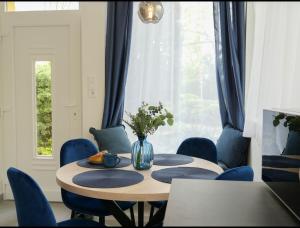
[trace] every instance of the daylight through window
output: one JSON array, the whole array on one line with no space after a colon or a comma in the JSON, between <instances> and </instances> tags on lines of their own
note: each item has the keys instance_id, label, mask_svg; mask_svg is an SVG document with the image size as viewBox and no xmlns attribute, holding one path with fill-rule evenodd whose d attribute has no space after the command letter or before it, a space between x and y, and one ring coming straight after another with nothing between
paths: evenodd
<instances>
[{"instance_id":1,"label":"daylight through window","mask_svg":"<svg viewBox=\"0 0 300 228\"><path fill-rule=\"evenodd\" d=\"M178 147L183 140L189 137L202 137L209 138L216 142L222 128L220 118L215 69L215 48L213 14L213 2L163 2L164 9L164 16L158 24L145 24L140 21L137 13L133 13L133 22L131 48L125 99L125 111L135 113L143 101L152 104L157 104L160 100L174 115L175 121L173 127L165 126L159 129L153 136L149 136L149 140L153 145L155 153L176 153ZM128 126L127 131L132 142L137 140ZM134 3L134 12L138 11L138 3Z\"/></svg>"}]
</instances>

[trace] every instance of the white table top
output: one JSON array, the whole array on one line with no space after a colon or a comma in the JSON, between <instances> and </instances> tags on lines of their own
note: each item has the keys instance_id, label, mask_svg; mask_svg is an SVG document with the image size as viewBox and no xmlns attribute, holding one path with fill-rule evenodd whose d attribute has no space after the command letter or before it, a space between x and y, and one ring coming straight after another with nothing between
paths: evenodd
<instances>
[{"instance_id":1,"label":"white table top","mask_svg":"<svg viewBox=\"0 0 300 228\"><path fill-rule=\"evenodd\" d=\"M140 173L144 176L144 180L137 184L126 187L116 188L90 188L77 185L72 182L72 178L76 175L90 170L96 170L94 169L86 168L78 166L75 161L62 167L57 171L56 175L56 179L59 186L68 191L81 195L94 198L110 200L127 201L156 201L167 200L169 196L170 188L170 184L160 182L152 178L151 175L152 171L158 170L170 167L170 166L163 166L159 166L153 165L150 170L140 171L135 170L132 165L122 168L118 168L125 170L132 170L136 171ZM219 174L223 172L222 168L216 164L206 160L197 158L194 158L193 162L188 164L176 166L171 166L172 167L197 167L206 169L211 170ZM123 154L119 155L130 158L132 154Z\"/></svg>"},{"instance_id":2,"label":"white table top","mask_svg":"<svg viewBox=\"0 0 300 228\"><path fill-rule=\"evenodd\" d=\"M178 179L173 179L164 222L164 226L299 226L299 224L289 211L284 207L271 191L265 183L261 182L218 181L214 180L200 180Z\"/></svg>"}]
</instances>

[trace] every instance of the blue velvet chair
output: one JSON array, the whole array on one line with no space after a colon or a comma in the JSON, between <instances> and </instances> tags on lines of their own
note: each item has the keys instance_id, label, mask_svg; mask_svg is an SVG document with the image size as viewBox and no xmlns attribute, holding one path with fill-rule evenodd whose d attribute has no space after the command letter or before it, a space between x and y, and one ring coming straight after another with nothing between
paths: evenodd
<instances>
[{"instance_id":1,"label":"blue velvet chair","mask_svg":"<svg viewBox=\"0 0 300 228\"><path fill-rule=\"evenodd\" d=\"M217 164L217 150L215 145L214 142L206 138L194 137L186 139L180 144L180 145L177 151L177 154L180 154L199 158L207 160Z\"/></svg>"},{"instance_id":2,"label":"blue velvet chair","mask_svg":"<svg viewBox=\"0 0 300 228\"><path fill-rule=\"evenodd\" d=\"M240 166L242 167L238 167L230 169L227 170L218 176L217 175L216 180L224 180L241 181L253 181L254 174L253 169L249 166Z\"/></svg>"},{"instance_id":3,"label":"blue velvet chair","mask_svg":"<svg viewBox=\"0 0 300 228\"><path fill-rule=\"evenodd\" d=\"M207 160L217 164L217 150L215 145L214 142L206 138L194 137L190 137L192 138L185 139L180 145L177 151L177 154L180 154L199 158ZM150 214L150 218L153 216L154 212L154 208L159 208L163 206L163 205L167 203L167 201L151 201L153 202L149 202L151 206Z\"/></svg>"},{"instance_id":4,"label":"blue velvet chair","mask_svg":"<svg viewBox=\"0 0 300 228\"><path fill-rule=\"evenodd\" d=\"M78 195L67 191L63 189L61 189L62 200L67 207L72 210L71 217L73 219L75 212L97 216L99 216L99 222L104 225L105 223L105 216L111 215L110 211L104 206L102 200L83 196ZM97 153L98 149L96 147L92 142L87 139L73 139L64 143L61 149L60 156L60 166L63 166L72 162L80 160L88 157ZM134 222L134 215L133 208L135 202L116 201L122 210L130 209L131 218Z\"/></svg>"},{"instance_id":5,"label":"blue velvet chair","mask_svg":"<svg viewBox=\"0 0 300 228\"><path fill-rule=\"evenodd\" d=\"M19 226L36 226L40 227L53 226L72 226L70 227L79 226L98 226L100 224L93 221L86 220L72 219L57 223L55 217L51 208L48 202L40 188L36 182L29 176L23 172L15 168L8 168L7 173L8 179L14 196L16 208L18 222Z\"/></svg>"}]
</instances>

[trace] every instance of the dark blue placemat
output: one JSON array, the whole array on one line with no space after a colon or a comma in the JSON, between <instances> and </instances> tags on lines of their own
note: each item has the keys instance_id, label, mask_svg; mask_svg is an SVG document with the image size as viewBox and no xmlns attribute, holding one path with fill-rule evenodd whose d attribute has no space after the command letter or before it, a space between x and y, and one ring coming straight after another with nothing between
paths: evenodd
<instances>
[{"instance_id":1,"label":"dark blue placemat","mask_svg":"<svg viewBox=\"0 0 300 228\"><path fill-rule=\"evenodd\" d=\"M73 177L72 181L76 184L84 187L97 188L113 188L124 187L136 184L142 181L143 181L144 177L139 173L135 171L121 170L113 169L115 170L98 170L88 171L77 175Z\"/></svg>"},{"instance_id":2,"label":"dark blue placemat","mask_svg":"<svg viewBox=\"0 0 300 228\"><path fill-rule=\"evenodd\" d=\"M153 163L154 165L163 166L174 166L187 164L192 163L194 159L192 157L184 155L178 154L155 154Z\"/></svg>"},{"instance_id":3,"label":"dark blue placemat","mask_svg":"<svg viewBox=\"0 0 300 228\"><path fill-rule=\"evenodd\" d=\"M77 165L85 168L102 169L108 169L102 164L92 164L88 162L88 159L82 159L77 162ZM123 157L120 156L121 161L120 162L116 167L113 168L120 168L128 166L131 164L131 160L127 158Z\"/></svg>"},{"instance_id":4,"label":"dark blue placemat","mask_svg":"<svg viewBox=\"0 0 300 228\"><path fill-rule=\"evenodd\" d=\"M201 168L189 167L177 167L175 168L168 168L155 171L151 173L152 178L158 181L166 183L171 183L172 179L172 178L189 179L215 179L218 175L219 174L213 171Z\"/></svg>"},{"instance_id":5,"label":"dark blue placemat","mask_svg":"<svg viewBox=\"0 0 300 228\"><path fill-rule=\"evenodd\" d=\"M300 168L300 159L296 159L290 158L284 156L268 155L264 155L262 159L263 166L273 167L278 168Z\"/></svg>"},{"instance_id":6,"label":"dark blue placemat","mask_svg":"<svg viewBox=\"0 0 300 228\"><path fill-rule=\"evenodd\" d=\"M299 182L299 175L298 173L290 172L283 170L273 169L263 168L262 171L262 179L266 182Z\"/></svg>"}]
</instances>

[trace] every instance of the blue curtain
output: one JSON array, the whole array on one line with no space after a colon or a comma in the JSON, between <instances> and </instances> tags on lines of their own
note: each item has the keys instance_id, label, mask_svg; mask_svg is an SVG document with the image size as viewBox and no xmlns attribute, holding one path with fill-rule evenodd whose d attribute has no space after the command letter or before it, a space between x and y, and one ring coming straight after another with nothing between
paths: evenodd
<instances>
[{"instance_id":1,"label":"blue curtain","mask_svg":"<svg viewBox=\"0 0 300 228\"><path fill-rule=\"evenodd\" d=\"M213 8L214 12L214 17L216 58L217 85L218 89L219 103L222 122L223 127L228 124L237 129L243 131L244 125L244 108L245 86L245 48L246 14L246 6L245 2L237 2L226 1L222 2L214 2Z\"/></svg>"},{"instance_id":2,"label":"blue curtain","mask_svg":"<svg viewBox=\"0 0 300 228\"><path fill-rule=\"evenodd\" d=\"M125 89L130 48L131 36L132 21L133 1L115 1L113 2L108 2L107 11L106 47L105 52L105 100L102 124L102 128L106 128L120 125L122 122L124 107L124 103Z\"/></svg>"}]
</instances>

